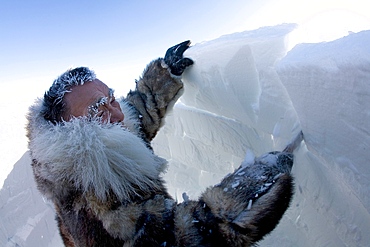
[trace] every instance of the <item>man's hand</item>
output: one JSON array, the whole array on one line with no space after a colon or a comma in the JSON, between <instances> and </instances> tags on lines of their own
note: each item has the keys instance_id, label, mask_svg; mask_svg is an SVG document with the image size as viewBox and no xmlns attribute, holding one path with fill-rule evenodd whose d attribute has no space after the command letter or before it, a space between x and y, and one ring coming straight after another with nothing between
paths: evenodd
<instances>
[{"instance_id":1,"label":"man's hand","mask_svg":"<svg viewBox=\"0 0 370 247\"><path fill-rule=\"evenodd\" d=\"M168 49L166 53L164 58L164 62L168 65L170 69L172 74L179 76L183 73L186 68L194 63L190 58L184 58L183 55L184 51L189 48L191 42L188 40L174 46Z\"/></svg>"}]
</instances>

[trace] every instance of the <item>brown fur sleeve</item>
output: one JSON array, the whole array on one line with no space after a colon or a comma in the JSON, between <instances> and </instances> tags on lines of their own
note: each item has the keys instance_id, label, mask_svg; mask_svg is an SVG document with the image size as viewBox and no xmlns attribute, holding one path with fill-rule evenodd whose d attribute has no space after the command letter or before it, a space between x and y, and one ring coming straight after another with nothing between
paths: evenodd
<instances>
[{"instance_id":1,"label":"brown fur sleeve","mask_svg":"<svg viewBox=\"0 0 370 247\"><path fill-rule=\"evenodd\" d=\"M291 153L279 152L271 152L255 159L254 163L244 163L234 172L225 177L219 184L209 188L203 193L198 201L187 201L177 206L175 217L176 238L179 246L252 246L275 228L290 204L294 190L293 178L289 172L293 164L293 156Z\"/></svg>"},{"instance_id":2,"label":"brown fur sleeve","mask_svg":"<svg viewBox=\"0 0 370 247\"><path fill-rule=\"evenodd\" d=\"M150 142L155 136L159 129L163 124L163 119L169 109L173 106L177 99L181 96L183 84L178 76L171 75L163 59L158 59L151 62L144 71L142 76L136 83L136 87L135 91L130 91L126 99L139 111L142 128L146 141Z\"/></svg>"}]
</instances>

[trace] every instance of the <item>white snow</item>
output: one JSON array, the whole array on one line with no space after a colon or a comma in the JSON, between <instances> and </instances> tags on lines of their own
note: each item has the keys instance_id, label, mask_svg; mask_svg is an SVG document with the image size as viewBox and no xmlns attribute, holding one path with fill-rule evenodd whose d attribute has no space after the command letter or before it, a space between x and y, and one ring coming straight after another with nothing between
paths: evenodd
<instances>
[{"instance_id":1,"label":"white snow","mask_svg":"<svg viewBox=\"0 0 370 247\"><path fill-rule=\"evenodd\" d=\"M153 143L156 153L169 160L170 167L165 177L170 193L180 201L184 192L185 198L195 199L208 186L219 183L221 178L233 171L243 162L246 166L257 156L273 150L281 150L302 128L305 140L296 152L293 173L295 177L296 190L293 202L276 229L259 244L263 246L368 246L370 242L370 171L368 162L370 158L370 49L370 31L352 33L343 38L329 42L298 45L288 52L290 34L296 26L286 24L223 36L215 40L195 45L185 53L195 61L195 65L184 73L185 92ZM0 194L0 246L61 246L54 219L52 205L44 201L38 192L33 181L29 157L27 152L15 165L5 182Z\"/></svg>"},{"instance_id":2,"label":"white snow","mask_svg":"<svg viewBox=\"0 0 370 247\"><path fill-rule=\"evenodd\" d=\"M255 160L255 157L253 153L249 148L246 152L246 154L244 159L241 165L244 168L250 165L254 164Z\"/></svg>"}]
</instances>

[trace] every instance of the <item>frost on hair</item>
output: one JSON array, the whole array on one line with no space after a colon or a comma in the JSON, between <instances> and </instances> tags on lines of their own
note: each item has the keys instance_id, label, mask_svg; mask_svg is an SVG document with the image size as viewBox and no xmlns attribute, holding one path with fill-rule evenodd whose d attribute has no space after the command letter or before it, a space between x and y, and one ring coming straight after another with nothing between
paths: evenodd
<instances>
[{"instance_id":1,"label":"frost on hair","mask_svg":"<svg viewBox=\"0 0 370 247\"><path fill-rule=\"evenodd\" d=\"M82 85L86 82L95 80L96 78L95 72L86 67L79 67L77 68L68 70L60 76L55 80L50 88L44 95L42 114L45 119L54 123L60 122L62 119L62 114L65 109L65 104L63 100L65 93L69 92L71 87L78 85Z\"/></svg>"}]
</instances>

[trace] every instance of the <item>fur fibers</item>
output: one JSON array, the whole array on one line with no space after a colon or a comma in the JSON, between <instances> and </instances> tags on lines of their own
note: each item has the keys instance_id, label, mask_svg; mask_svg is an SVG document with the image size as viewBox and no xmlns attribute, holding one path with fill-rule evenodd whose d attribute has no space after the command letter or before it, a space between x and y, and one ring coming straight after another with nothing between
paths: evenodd
<instances>
[{"instance_id":1,"label":"fur fibers","mask_svg":"<svg viewBox=\"0 0 370 247\"><path fill-rule=\"evenodd\" d=\"M104 246L108 247L131 246L252 246L275 228L290 203L293 192L293 179L289 173L293 162L293 155L285 152L273 152L256 159L254 164L243 165L233 173L227 176L218 184L207 189L198 200L187 200L178 205L168 193L161 176L166 167L166 161L153 153L150 143L163 123L165 116L181 93L183 86L180 79L171 75L161 59L149 64L133 91L125 98L120 99L120 105L125 117L123 126L119 124L104 124L98 121L80 117L67 122L55 123L45 120L41 113L43 100L38 100L29 110L27 132L32 159L32 166L36 183L40 192L54 203L57 223L64 243L66 247Z\"/></svg>"},{"instance_id":2,"label":"fur fibers","mask_svg":"<svg viewBox=\"0 0 370 247\"><path fill-rule=\"evenodd\" d=\"M179 76L175 76L170 74L168 66L166 66L162 59L158 59L151 62L145 69L141 78L136 83L136 90L129 93L126 98L137 110L142 118L141 120L145 141L150 142L155 137L159 129L163 126L166 113L171 110L176 101L181 95L183 92L183 84Z\"/></svg>"},{"instance_id":3,"label":"fur fibers","mask_svg":"<svg viewBox=\"0 0 370 247\"><path fill-rule=\"evenodd\" d=\"M85 118L74 118L69 122L65 122L55 125L48 123L38 123L33 126L32 132L36 132L30 140L29 147L32 152L32 157L43 165L38 171L38 175L56 184L66 186L72 184L76 190L80 190L84 193L90 193L95 194L98 199L104 201L106 200L106 194L110 189L121 201L127 198L134 192L137 186L142 190L151 190L154 185L152 181L158 177L160 172L164 170L166 165L166 161L152 153L141 139L119 124L101 124L97 119L96 121ZM40 117L35 121L42 122ZM37 112L29 115L37 116Z\"/></svg>"}]
</instances>

